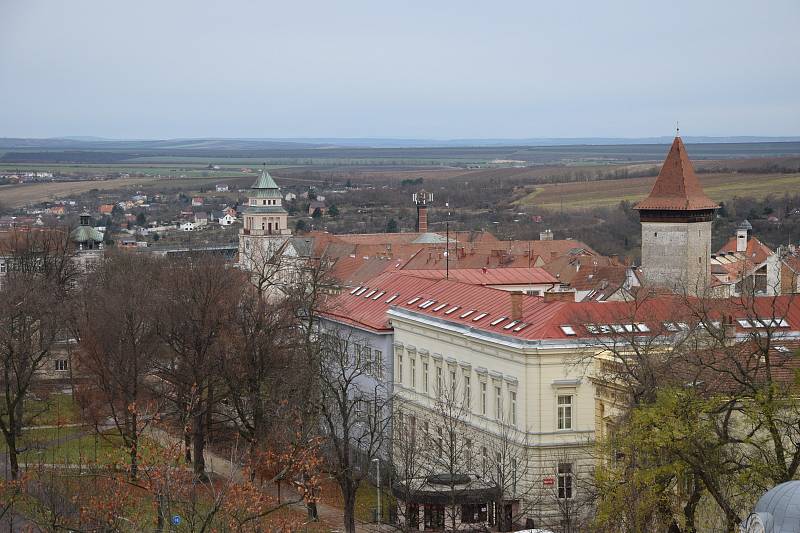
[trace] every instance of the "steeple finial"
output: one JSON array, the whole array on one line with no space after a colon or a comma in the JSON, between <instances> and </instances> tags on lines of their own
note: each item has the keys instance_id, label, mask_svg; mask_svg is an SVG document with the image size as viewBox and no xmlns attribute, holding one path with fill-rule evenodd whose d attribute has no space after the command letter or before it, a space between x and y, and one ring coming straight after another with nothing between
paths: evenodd
<instances>
[{"instance_id":1,"label":"steeple finial","mask_svg":"<svg viewBox=\"0 0 800 533\"><path fill-rule=\"evenodd\" d=\"M680 136L679 121L676 121L676 137L678 137Z\"/></svg>"}]
</instances>

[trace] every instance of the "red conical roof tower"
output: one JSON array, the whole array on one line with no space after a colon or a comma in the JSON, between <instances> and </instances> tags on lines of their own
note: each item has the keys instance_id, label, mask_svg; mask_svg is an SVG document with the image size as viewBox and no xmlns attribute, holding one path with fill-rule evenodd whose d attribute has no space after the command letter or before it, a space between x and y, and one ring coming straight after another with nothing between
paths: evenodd
<instances>
[{"instance_id":1,"label":"red conical roof tower","mask_svg":"<svg viewBox=\"0 0 800 533\"><path fill-rule=\"evenodd\" d=\"M689 159L684 145L680 137L675 137L672 145L649 196L634 207L641 211L657 211L684 212L713 211L719 208L718 204L706 195L701 186ZM670 213L670 218L676 217L677 213Z\"/></svg>"}]
</instances>

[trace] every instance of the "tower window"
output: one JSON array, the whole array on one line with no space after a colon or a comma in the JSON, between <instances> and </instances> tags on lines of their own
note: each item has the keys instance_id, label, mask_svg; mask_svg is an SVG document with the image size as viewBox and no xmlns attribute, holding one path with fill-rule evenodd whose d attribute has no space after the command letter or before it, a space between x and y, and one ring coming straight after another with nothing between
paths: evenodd
<instances>
[{"instance_id":1,"label":"tower window","mask_svg":"<svg viewBox=\"0 0 800 533\"><path fill-rule=\"evenodd\" d=\"M658 232L654 232L654 237L657 237L658 236Z\"/></svg>"}]
</instances>

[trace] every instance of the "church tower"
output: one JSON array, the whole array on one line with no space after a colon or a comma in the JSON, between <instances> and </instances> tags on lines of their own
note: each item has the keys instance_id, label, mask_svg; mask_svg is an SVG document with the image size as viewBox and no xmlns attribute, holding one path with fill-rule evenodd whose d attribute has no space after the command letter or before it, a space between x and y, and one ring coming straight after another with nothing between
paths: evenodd
<instances>
[{"instance_id":1,"label":"church tower","mask_svg":"<svg viewBox=\"0 0 800 533\"><path fill-rule=\"evenodd\" d=\"M649 196L634 207L639 211L642 230L642 267L645 280L651 286L662 287L694 295L702 294L710 279L711 231L713 218L719 206L705 194L694 171L681 138L676 136Z\"/></svg>"},{"instance_id":2,"label":"church tower","mask_svg":"<svg viewBox=\"0 0 800 533\"><path fill-rule=\"evenodd\" d=\"M246 205L243 210L244 223L239 235L239 262L241 266L249 269L253 267L254 262L268 261L279 249L292 234L288 226L288 213L282 205L282 196L279 188L265 168L252 187Z\"/></svg>"}]
</instances>

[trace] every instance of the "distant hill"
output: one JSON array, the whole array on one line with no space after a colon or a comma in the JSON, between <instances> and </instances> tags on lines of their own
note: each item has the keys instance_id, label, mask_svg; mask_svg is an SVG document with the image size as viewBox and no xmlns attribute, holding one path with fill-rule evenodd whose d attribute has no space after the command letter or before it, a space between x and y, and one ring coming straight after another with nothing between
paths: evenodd
<instances>
[{"instance_id":1,"label":"distant hill","mask_svg":"<svg viewBox=\"0 0 800 533\"><path fill-rule=\"evenodd\" d=\"M671 143L672 137L619 138L601 137L498 139L456 139L446 140L424 139L364 138L193 138L177 139L107 139L95 137L62 137L41 139L29 138L0 138L0 150L105 150L111 151L128 150L164 151L177 150L196 150L200 151L219 150L244 151L294 149L365 148L437 148L460 147L490 147L513 146L519 147L646 145L659 145ZM683 140L688 144L719 144L752 143L800 142L800 137L734 136L729 137L687 136Z\"/></svg>"}]
</instances>

